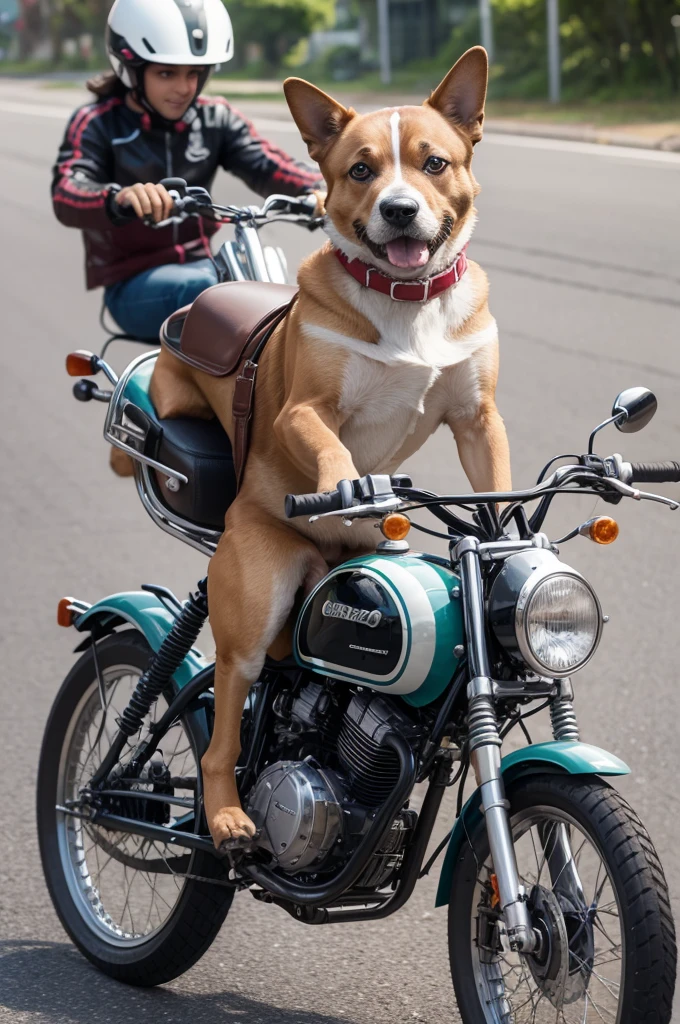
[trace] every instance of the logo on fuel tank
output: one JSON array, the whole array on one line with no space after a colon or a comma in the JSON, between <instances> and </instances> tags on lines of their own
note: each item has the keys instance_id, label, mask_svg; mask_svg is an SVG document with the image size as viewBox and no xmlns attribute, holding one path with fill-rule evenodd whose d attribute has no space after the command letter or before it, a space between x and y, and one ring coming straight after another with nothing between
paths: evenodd
<instances>
[{"instance_id":1,"label":"logo on fuel tank","mask_svg":"<svg viewBox=\"0 0 680 1024\"><path fill-rule=\"evenodd\" d=\"M322 605L322 613L323 617L342 619L375 628L381 624L383 617L381 612L375 609L370 611L365 609L356 608L340 602L336 602L328 600Z\"/></svg>"}]
</instances>

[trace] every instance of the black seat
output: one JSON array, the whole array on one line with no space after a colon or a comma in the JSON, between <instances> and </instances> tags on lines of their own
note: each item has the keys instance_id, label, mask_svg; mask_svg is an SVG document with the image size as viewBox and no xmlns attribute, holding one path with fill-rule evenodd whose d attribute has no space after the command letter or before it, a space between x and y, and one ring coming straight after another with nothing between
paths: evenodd
<instances>
[{"instance_id":1,"label":"black seat","mask_svg":"<svg viewBox=\"0 0 680 1024\"><path fill-rule=\"evenodd\" d=\"M151 468L150 474L158 500L170 511L194 524L220 531L224 530L224 517L237 492L231 444L226 433L217 419L210 421L192 418L162 419L129 403L125 407L125 415L144 431L146 436L143 448L144 454L188 477L188 484L180 484L176 490L167 486L168 480L173 481L160 471Z\"/></svg>"}]
</instances>

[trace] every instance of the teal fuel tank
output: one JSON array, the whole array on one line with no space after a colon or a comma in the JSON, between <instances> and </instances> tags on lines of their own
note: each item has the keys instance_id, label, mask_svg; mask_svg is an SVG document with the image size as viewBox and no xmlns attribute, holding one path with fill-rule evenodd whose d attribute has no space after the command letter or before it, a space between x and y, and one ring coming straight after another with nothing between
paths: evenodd
<instances>
[{"instance_id":1,"label":"teal fuel tank","mask_svg":"<svg viewBox=\"0 0 680 1024\"><path fill-rule=\"evenodd\" d=\"M300 666L320 674L400 696L412 706L424 706L436 699L448 685L456 670L458 662L453 649L464 641L463 612L459 578L448 567L416 554L390 555L373 554L355 558L339 566L320 582L304 603L296 625L294 641L296 658Z\"/></svg>"}]
</instances>

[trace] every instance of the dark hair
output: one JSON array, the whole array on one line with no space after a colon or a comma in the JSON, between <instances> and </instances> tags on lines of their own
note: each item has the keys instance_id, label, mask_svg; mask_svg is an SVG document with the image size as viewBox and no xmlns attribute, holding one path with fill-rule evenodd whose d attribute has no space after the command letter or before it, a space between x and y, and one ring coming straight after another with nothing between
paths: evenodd
<instances>
[{"instance_id":1,"label":"dark hair","mask_svg":"<svg viewBox=\"0 0 680 1024\"><path fill-rule=\"evenodd\" d=\"M89 91L95 94L98 98L103 99L116 96L121 98L125 96L129 90L117 76L113 71L107 71L96 75L87 81L86 85Z\"/></svg>"}]
</instances>

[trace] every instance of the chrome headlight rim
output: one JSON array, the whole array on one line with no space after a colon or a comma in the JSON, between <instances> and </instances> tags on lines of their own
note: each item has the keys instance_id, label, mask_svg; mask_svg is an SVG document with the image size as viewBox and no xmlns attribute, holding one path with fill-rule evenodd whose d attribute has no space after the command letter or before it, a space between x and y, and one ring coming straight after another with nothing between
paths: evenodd
<instances>
[{"instance_id":1,"label":"chrome headlight rim","mask_svg":"<svg viewBox=\"0 0 680 1024\"><path fill-rule=\"evenodd\" d=\"M520 653L525 663L540 676L552 678L567 678L584 668L598 649L604 625L604 619L600 602L594 589L581 573L559 562L559 567L552 565L539 566L525 581L520 591L515 608L515 632ZM528 638L527 623L527 613L531 600L539 586L552 577L564 577L576 580L584 586L593 599L597 613L597 631L595 640L588 654L577 665L565 670L556 670L540 662L533 651Z\"/></svg>"}]
</instances>

